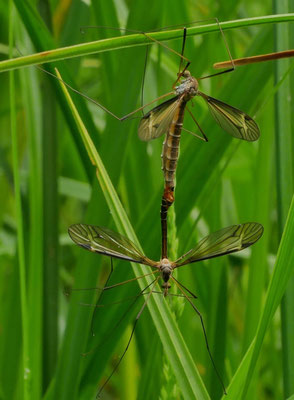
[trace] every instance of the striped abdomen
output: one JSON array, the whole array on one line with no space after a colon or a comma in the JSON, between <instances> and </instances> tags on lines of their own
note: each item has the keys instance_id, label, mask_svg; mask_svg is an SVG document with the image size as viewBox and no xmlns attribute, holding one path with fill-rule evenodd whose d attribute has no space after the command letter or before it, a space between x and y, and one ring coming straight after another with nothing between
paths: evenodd
<instances>
[{"instance_id":1,"label":"striped abdomen","mask_svg":"<svg viewBox=\"0 0 294 400\"><path fill-rule=\"evenodd\" d=\"M179 149L182 126L183 126L184 113L187 100L182 100L175 114L165 138L163 143L162 158L162 168L164 175L165 186L164 193L164 197L170 206L174 200L174 195L173 195L175 184L175 175L177 163L179 156Z\"/></svg>"}]
</instances>

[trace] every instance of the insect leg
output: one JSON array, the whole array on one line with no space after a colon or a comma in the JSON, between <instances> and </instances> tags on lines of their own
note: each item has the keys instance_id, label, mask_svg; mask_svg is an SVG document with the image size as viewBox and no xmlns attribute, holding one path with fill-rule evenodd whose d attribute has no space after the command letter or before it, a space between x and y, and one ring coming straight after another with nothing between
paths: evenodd
<instances>
[{"instance_id":1,"label":"insect leg","mask_svg":"<svg viewBox=\"0 0 294 400\"><path fill-rule=\"evenodd\" d=\"M144 102L144 91L145 79L147 66L148 54L149 47L147 45L146 48L145 59L144 66L144 70L142 79L141 92L141 106L143 106ZM144 117L144 112L142 108L142 114Z\"/></svg>"},{"instance_id":2,"label":"insect leg","mask_svg":"<svg viewBox=\"0 0 294 400\"><path fill-rule=\"evenodd\" d=\"M208 139L198 122L189 108L186 105L186 108L193 120L196 124L198 128L202 135L202 137L194 133L183 128L181 129L188 132L192 134L198 138L205 141L206 142L208 142Z\"/></svg>"},{"instance_id":3,"label":"insect leg","mask_svg":"<svg viewBox=\"0 0 294 400\"><path fill-rule=\"evenodd\" d=\"M196 299L198 298L197 295L196 295L192 292L186 287L181 283L174 277L172 278L185 290L192 296L192 298Z\"/></svg>"},{"instance_id":4,"label":"insect leg","mask_svg":"<svg viewBox=\"0 0 294 400\"><path fill-rule=\"evenodd\" d=\"M71 289L72 293L74 291L81 291L94 290L98 290L103 291L111 289L125 284L142 278L153 274L159 271L153 271L153 272L146 274L121 282L118 283L110 286L99 287L83 288L77 288ZM107 280L108 282L108 279Z\"/></svg>"},{"instance_id":5,"label":"insect leg","mask_svg":"<svg viewBox=\"0 0 294 400\"><path fill-rule=\"evenodd\" d=\"M208 78L209 78L220 75L226 73L231 72L236 69L235 68L234 62L226 39L223 31L220 24L218 19L216 17L215 19L216 23L217 23L225 45L230 61L231 65L229 68L223 71L208 75L203 77L197 78L198 80L202 80Z\"/></svg>"},{"instance_id":6,"label":"insect leg","mask_svg":"<svg viewBox=\"0 0 294 400\"><path fill-rule=\"evenodd\" d=\"M99 301L100 301L102 296L105 291L115 288L142 278L148 276L152 275L159 272L158 270L154 271L153 271L150 273L133 278L126 281L120 282L116 284L110 286L106 286L104 287L100 296L96 304L97 305ZM94 337L95 334L93 328L93 323L94 317L97 307L96 307L93 313L91 323L91 332ZM108 278L106 283L107 283L109 279L111 274L110 274ZM142 294L141 292L139 296Z\"/></svg>"},{"instance_id":7,"label":"insect leg","mask_svg":"<svg viewBox=\"0 0 294 400\"><path fill-rule=\"evenodd\" d=\"M92 98L81 92L76 89L62 79L57 76L49 71L37 65L35 67L37 68L43 72L53 77L61 82L69 89L75 93L79 94L81 96L90 102L94 104L110 115L117 120L121 122L127 119L136 113L142 110L146 107L161 99L174 94L174 92L172 91L161 96L142 106L122 117L120 117L115 114L100 103Z\"/></svg>"},{"instance_id":8,"label":"insect leg","mask_svg":"<svg viewBox=\"0 0 294 400\"><path fill-rule=\"evenodd\" d=\"M92 336L94 336L95 335L93 327L93 323L96 311L96 308L95 308L92 315L90 329ZM111 256L111 267L110 272L105 283L106 286L108 283L113 272L113 260ZM98 303L103 295L104 291L104 289L103 289L101 294L99 298L98 300L97 298L96 307Z\"/></svg>"},{"instance_id":9,"label":"insect leg","mask_svg":"<svg viewBox=\"0 0 294 400\"><path fill-rule=\"evenodd\" d=\"M154 282L154 281L159 278L156 278L142 290L138 293L135 297L133 301L128 307L121 317L114 326L104 337L100 343L89 351L81 354L82 356L86 356L93 352L93 351L98 349L107 342L107 341L111 336L112 332L114 332L121 323L140 297L140 296L144 294L145 290L147 290Z\"/></svg>"},{"instance_id":10,"label":"insect leg","mask_svg":"<svg viewBox=\"0 0 294 400\"><path fill-rule=\"evenodd\" d=\"M199 316L204 336L207 349L209 356L217 376L220 382L223 389L224 394L226 395L227 393L224 384L220 375L220 374L217 369L211 353L205 328L203 318L200 312L197 307L196 307L188 296L187 296L182 287L178 282L172 275L171 278L175 283L183 294L194 310L197 314Z\"/></svg>"},{"instance_id":11,"label":"insect leg","mask_svg":"<svg viewBox=\"0 0 294 400\"><path fill-rule=\"evenodd\" d=\"M96 398L99 398L101 393L119 366L123 359L129 347L135 331L136 325L143 311L146 306L151 295L153 291L152 289L154 288L158 281L160 277L159 275L149 286L153 283L153 287L149 293L148 296L145 301L135 319L130 337L122 355L109 376L103 384L101 388L99 390L97 394Z\"/></svg>"},{"instance_id":12,"label":"insect leg","mask_svg":"<svg viewBox=\"0 0 294 400\"><path fill-rule=\"evenodd\" d=\"M182 57L180 61L178 76L177 82L189 66L191 63L189 60L183 70L182 69L183 60L185 45L186 43L187 29L188 28L184 27L183 34L183 38L182 49L181 53Z\"/></svg>"}]
</instances>

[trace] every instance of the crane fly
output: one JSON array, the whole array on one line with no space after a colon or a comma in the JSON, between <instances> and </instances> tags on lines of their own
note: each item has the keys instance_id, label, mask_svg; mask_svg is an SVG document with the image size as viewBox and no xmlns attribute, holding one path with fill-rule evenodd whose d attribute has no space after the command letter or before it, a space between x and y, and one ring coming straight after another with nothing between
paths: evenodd
<instances>
[{"instance_id":1,"label":"crane fly","mask_svg":"<svg viewBox=\"0 0 294 400\"><path fill-rule=\"evenodd\" d=\"M287 50L283 51L254 56L246 57L235 59L233 61L235 66L239 66L246 65L254 63L264 62L274 60L294 57L294 50ZM229 67L231 65L231 61L225 61L223 62L219 62L214 64L213 67L216 69L220 69Z\"/></svg>"},{"instance_id":2,"label":"crane fly","mask_svg":"<svg viewBox=\"0 0 294 400\"><path fill-rule=\"evenodd\" d=\"M164 297L168 296L170 287L170 282L174 283L181 293L182 296L186 298L200 319L209 355L215 370L225 393L225 387L213 361L209 346L202 316L192 301L196 296L173 276L173 271L185 265L221 256L240 251L252 245L259 240L263 233L263 226L258 223L253 222L229 226L205 237L193 248L180 257L175 261L171 261L166 257L161 257L160 261L155 261L150 259L143 254L133 242L124 236L106 228L84 224L75 224L69 227L68 231L71 238L77 245L92 252L132 262L149 266L152 270L151 274L146 274L155 276L153 280L141 293L150 288L144 303L136 317L130 338L123 354L109 377L100 389L98 395L99 395L121 362L129 346L134 333L136 324L145 307L152 293L154 293L156 284L161 280L162 293ZM131 280L119 283L119 285L130 282ZM134 278L133 280L139 279L146 275Z\"/></svg>"},{"instance_id":3,"label":"crane fly","mask_svg":"<svg viewBox=\"0 0 294 400\"><path fill-rule=\"evenodd\" d=\"M221 128L234 137L243 140L251 142L257 140L260 134L258 126L252 118L244 112L221 101L205 94L198 89L199 81L208 78L234 70L234 62L232 58L223 32L220 23L215 19L218 25L231 61L226 66L228 69L214 74L197 78L193 77L187 69L191 63L188 58L184 56L184 51L187 33L187 28L183 28L183 40L181 53L171 49L163 43L155 39L147 33L133 30L128 30L131 32L141 33L148 39L171 51L180 57L180 62L178 76L171 92L166 93L122 117L119 117L100 103L88 96L80 92L65 82L62 81L69 89L79 94L96 105L119 121L126 120L135 114L161 99L174 95L175 96L157 106L143 116L139 124L138 131L139 138L144 141L148 141L159 137L166 134L163 145L162 156L162 167L164 175L164 197L168 208L174 202L175 176L176 168L179 155L179 147L181 132L183 130L188 132L205 141L208 141L207 137L191 112L187 106L187 103L196 96L200 96L206 102L211 113L216 122ZM197 126L201 134L201 136L183 128L183 124L185 109L189 112ZM182 68L183 61L187 62L185 67ZM54 78L58 78L53 74ZM178 86L175 85L180 82Z\"/></svg>"},{"instance_id":4,"label":"crane fly","mask_svg":"<svg viewBox=\"0 0 294 400\"><path fill-rule=\"evenodd\" d=\"M184 69L178 73L178 78L176 82L182 80L178 86L174 86L174 92L175 96L157 106L142 117L138 129L139 138L144 141L148 141L159 137L166 134L163 144L162 157L162 167L165 182L164 197L169 207L174 201L175 176L176 168L179 155L179 150L181 131L184 130L183 125L185 109L187 109L201 133L203 137L193 134L202 140L209 141L200 126L186 104L196 96L199 96L205 100L212 115L219 126L233 137L250 142L258 139L260 135L259 129L255 121L248 115L242 111L204 93L199 90L199 81L203 79L231 71L233 68L228 69L219 73L197 79L187 69L190 63L188 62ZM185 42L185 32L184 30L183 49ZM232 60L231 65L235 66Z\"/></svg>"},{"instance_id":5,"label":"crane fly","mask_svg":"<svg viewBox=\"0 0 294 400\"><path fill-rule=\"evenodd\" d=\"M188 69L191 63L184 55L187 32L187 28L183 28L183 40L181 53L171 50L180 56L180 62L178 76L171 92L165 94L145 105L120 118L100 104L94 101L97 105L120 121L126 120L131 116L154 102L171 95L176 95L156 106L141 118L138 129L138 136L143 141L148 141L159 137L166 134L163 144L162 155L162 168L164 176L164 192L163 196L166 202L167 209L174 201L175 177L177 163L179 155L179 151L181 131L184 130L183 125L185 110L187 109L199 129L201 136L189 131L186 131L205 141L208 141L207 137L186 104L195 97L200 96L205 100L212 115L219 126L233 137L250 142L258 139L260 135L259 129L255 121L248 115L244 112L217 99L207 95L199 90L199 81L208 78L228 72L232 71L235 67L224 35L218 20L216 20L223 38L228 53L231 61L226 65L227 69L218 73L198 78L193 77ZM166 45L158 41L155 42L169 49ZM182 69L183 60L187 61L186 66ZM145 34L152 40L154 39ZM180 82L178 86L175 85Z\"/></svg>"}]
</instances>

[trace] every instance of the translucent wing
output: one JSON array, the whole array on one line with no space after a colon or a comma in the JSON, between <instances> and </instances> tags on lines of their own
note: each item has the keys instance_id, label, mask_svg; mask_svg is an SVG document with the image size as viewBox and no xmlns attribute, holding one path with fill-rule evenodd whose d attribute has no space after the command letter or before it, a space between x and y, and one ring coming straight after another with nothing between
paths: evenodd
<instances>
[{"instance_id":1,"label":"translucent wing","mask_svg":"<svg viewBox=\"0 0 294 400\"><path fill-rule=\"evenodd\" d=\"M260 135L259 129L256 123L252 118L242 111L216 99L206 95L202 92L198 92L199 95L205 99L214 118L219 125L228 133L234 137L237 138L248 141L254 141L258 139Z\"/></svg>"},{"instance_id":2,"label":"translucent wing","mask_svg":"<svg viewBox=\"0 0 294 400\"><path fill-rule=\"evenodd\" d=\"M190 263L211 258L228 254L239 251L254 244L263 234L263 227L260 223L248 223L230 226L213 233L202 239L197 245L197 246L181 257L175 262L177 267Z\"/></svg>"},{"instance_id":3,"label":"translucent wing","mask_svg":"<svg viewBox=\"0 0 294 400\"><path fill-rule=\"evenodd\" d=\"M69 235L76 244L93 252L96 252L105 255L152 266L156 263L144 256L137 248L134 243L125 237L106 228L83 224L76 224L70 226L68 230Z\"/></svg>"},{"instance_id":4,"label":"translucent wing","mask_svg":"<svg viewBox=\"0 0 294 400\"><path fill-rule=\"evenodd\" d=\"M172 121L175 113L181 101L181 97L178 96L170 99L154 108L143 117L140 122L138 130L138 134L140 139L144 141L148 141L159 137L167 132Z\"/></svg>"}]
</instances>

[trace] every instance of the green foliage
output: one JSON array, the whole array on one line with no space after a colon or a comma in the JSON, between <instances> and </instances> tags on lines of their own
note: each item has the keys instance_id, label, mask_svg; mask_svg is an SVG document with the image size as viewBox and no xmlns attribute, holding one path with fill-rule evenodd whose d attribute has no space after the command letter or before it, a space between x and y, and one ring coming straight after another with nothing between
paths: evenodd
<instances>
[{"instance_id":1,"label":"green foliage","mask_svg":"<svg viewBox=\"0 0 294 400\"><path fill-rule=\"evenodd\" d=\"M66 234L69 224L82 222L105 226L124 234L141 245L148 257L158 260L160 252L160 208L163 180L160 168L161 138L146 144L137 139L138 118L120 122L80 96L61 87L61 82L32 67L1 74L0 128L3 133L0 138L1 163L0 168L0 248L1 270L0 289L2 304L0 315L0 397L4 399L94 399L98 389L112 372L128 341L135 317L143 303L142 298L129 310L133 298L150 282L147 278L104 292L92 290L71 291L105 286L110 268L109 259L76 248ZM206 234L231 224L254 221L264 224L265 234L255 246L239 254L179 268L176 278L198 296L197 305L203 315L213 356L231 399L277 399L291 396L293 370L291 323L292 285L288 288L283 323L280 319L279 306L293 272L293 204L291 208L293 159L291 142L293 121L289 100L293 94L293 61L283 60L238 68L232 73L199 82L202 91L243 110L255 118L262 134L257 143L239 142L217 127L203 100L196 98L191 109L209 139L207 144L183 131L172 220L177 224L170 241L177 241L169 254L182 255ZM14 0L14 14L9 16L6 7L0 6L1 70L39 63L42 57L34 53L54 49L52 59L60 61L47 68L53 74L57 66L64 81L102 104L120 117L140 106L146 36L109 29L78 29L83 26L100 25L155 32L154 36L176 51L181 51L181 38L171 40L171 29L159 31L158 27L176 25L215 16L224 23L225 33L233 57L261 54L293 45L290 38L292 14L275 15L269 2L244 1L208 2L148 1L93 1L91 7L85 2L50 2L52 20L46 2L41 2L42 17L29 0ZM125 358L101 394L106 399L153 399L157 398L218 399L222 397L222 390L207 353L199 319L192 309L178 298L164 298L154 294L138 322L133 340ZM191 61L190 71L196 78L213 73L212 63L229 58L214 20L191 26L184 53ZM144 89L144 104L170 90L178 70L179 56L154 43L149 48ZM149 272L146 268L115 261L109 285ZM13 28L15 48L12 54L33 55L24 60L8 60L8 23ZM196 132L194 121L186 114L184 128ZM45 22L52 21L54 35L47 29ZM62 48L83 43L68 50ZM98 298L100 307L93 308ZM289 9L277 9L285 14Z\"/></svg>"}]
</instances>

